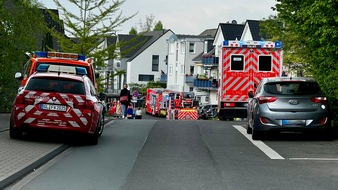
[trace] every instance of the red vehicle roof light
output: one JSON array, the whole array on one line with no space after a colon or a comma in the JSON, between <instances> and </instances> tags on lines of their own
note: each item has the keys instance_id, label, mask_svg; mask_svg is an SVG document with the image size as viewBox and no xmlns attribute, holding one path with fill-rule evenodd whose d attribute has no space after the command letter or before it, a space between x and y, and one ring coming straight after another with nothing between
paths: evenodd
<instances>
[{"instance_id":1,"label":"red vehicle roof light","mask_svg":"<svg viewBox=\"0 0 338 190\"><path fill-rule=\"evenodd\" d=\"M274 96L259 96L258 98L257 96L259 104L261 104L275 102L278 98Z\"/></svg>"}]
</instances>

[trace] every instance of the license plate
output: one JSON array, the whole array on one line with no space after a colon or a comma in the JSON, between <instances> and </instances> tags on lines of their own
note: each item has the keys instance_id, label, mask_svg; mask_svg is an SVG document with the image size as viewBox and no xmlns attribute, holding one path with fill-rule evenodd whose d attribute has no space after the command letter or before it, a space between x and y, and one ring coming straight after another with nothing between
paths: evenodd
<instances>
[{"instance_id":1,"label":"license plate","mask_svg":"<svg viewBox=\"0 0 338 190\"><path fill-rule=\"evenodd\" d=\"M304 125L305 124L305 120L282 120L282 124L285 125Z\"/></svg>"},{"instance_id":2,"label":"license plate","mask_svg":"<svg viewBox=\"0 0 338 190\"><path fill-rule=\"evenodd\" d=\"M65 112L67 107L63 105L59 105L47 104L42 104L41 107L42 110L48 110L57 111L61 111Z\"/></svg>"}]
</instances>

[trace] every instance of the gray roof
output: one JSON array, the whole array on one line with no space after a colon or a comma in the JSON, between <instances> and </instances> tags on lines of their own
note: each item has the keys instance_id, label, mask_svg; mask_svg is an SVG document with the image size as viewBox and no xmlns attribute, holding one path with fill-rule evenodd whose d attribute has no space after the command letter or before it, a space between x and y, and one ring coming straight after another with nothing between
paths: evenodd
<instances>
[{"instance_id":1,"label":"gray roof","mask_svg":"<svg viewBox=\"0 0 338 190\"><path fill-rule=\"evenodd\" d=\"M248 23L252 37L254 41L259 41L261 40L260 31L260 21L256 20L247 20L246 22Z\"/></svg>"},{"instance_id":2,"label":"gray roof","mask_svg":"<svg viewBox=\"0 0 338 190\"><path fill-rule=\"evenodd\" d=\"M220 23L219 26L221 28L223 35L224 39L227 40L235 40L237 37L238 41L240 39L243 32L245 26L244 24L240 24L224 23Z\"/></svg>"},{"instance_id":3,"label":"gray roof","mask_svg":"<svg viewBox=\"0 0 338 190\"><path fill-rule=\"evenodd\" d=\"M152 31L144 34L143 36L139 36L140 40L138 44L138 48L135 48L135 50L131 52L127 55L131 55L129 57L125 56L122 57L129 58L128 61L131 61L144 51L146 49L159 39L161 37L168 32L172 30L167 30L163 29L163 30L156 31Z\"/></svg>"}]
</instances>

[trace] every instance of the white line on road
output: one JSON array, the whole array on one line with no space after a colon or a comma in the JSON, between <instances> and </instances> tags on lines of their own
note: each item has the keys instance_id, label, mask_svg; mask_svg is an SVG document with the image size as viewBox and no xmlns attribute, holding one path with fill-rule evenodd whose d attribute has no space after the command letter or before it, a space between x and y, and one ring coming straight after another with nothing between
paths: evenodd
<instances>
[{"instance_id":1,"label":"white line on road","mask_svg":"<svg viewBox=\"0 0 338 190\"><path fill-rule=\"evenodd\" d=\"M304 160L317 161L338 161L338 158L289 158L289 160L293 160L300 161Z\"/></svg>"},{"instance_id":2,"label":"white line on road","mask_svg":"<svg viewBox=\"0 0 338 190\"><path fill-rule=\"evenodd\" d=\"M251 135L247 134L246 129L244 128L240 125L233 125L233 127L239 131L241 133L252 143L268 156L271 160L272 159L284 160L286 158L284 158L275 151L268 146L264 143L262 141L256 140L252 140Z\"/></svg>"}]
</instances>

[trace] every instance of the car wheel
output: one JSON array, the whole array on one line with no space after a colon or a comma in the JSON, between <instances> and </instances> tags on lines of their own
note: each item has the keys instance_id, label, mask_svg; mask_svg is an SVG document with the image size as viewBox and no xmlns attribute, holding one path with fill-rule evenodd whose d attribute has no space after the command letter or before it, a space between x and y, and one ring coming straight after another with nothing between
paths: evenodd
<instances>
[{"instance_id":1,"label":"car wheel","mask_svg":"<svg viewBox=\"0 0 338 190\"><path fill-rule=\"evenodd\" d=\"M101 136L103 132L105 124L104 121L105 123L104 119L104 115L102 115L99 120L98 125L98 136Z\"/></svg>"},{"instance_id":2,"label":"car wheel","mask_svg":"<svg viewBox=\"0 0 338 190\"><path fill-rule=\"evenodd\" d=\"M22 129L20 128L14 128L13 126L13 122L11 118L10 122L9 135L11 139L20 139L22 137L23 133Z\"/></svg>"},{"instance_id":3,"label":"car wheel","mask_svg":"<svg viewBox=\"0 0 338 190\"><path fill-rule=\"evenodd\" d=\"M255 121L253 118L252 129L252 139L255 140L260 140L262 135L261 136L261 132L259 130L258 132L256 128L255 130Z\"/></svg>"},{"instance_id":4,"label":"car wheel","mask_svg":"<svg viewBox=\"0 0 338 190\"><path fill-rule=\"evenodd\" d=\"M258 131L254 129L252 129L252 139L255 140L260 140L261 138L261 132Z\"/></svg>"}]
</instances>

